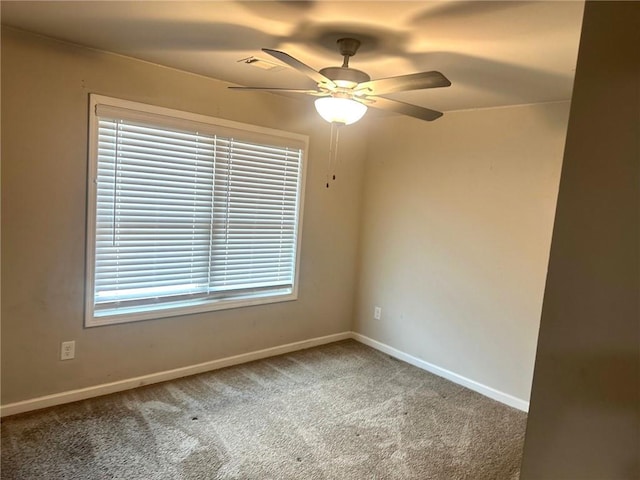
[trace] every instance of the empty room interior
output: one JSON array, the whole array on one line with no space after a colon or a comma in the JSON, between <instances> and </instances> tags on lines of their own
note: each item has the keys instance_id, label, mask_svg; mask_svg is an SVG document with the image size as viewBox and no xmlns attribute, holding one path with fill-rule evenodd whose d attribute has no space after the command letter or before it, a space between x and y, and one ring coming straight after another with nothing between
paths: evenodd
<instances>
[{"instance_id":1,"label":"empty room interior","mask_svg":"<svg viewBox=\"0 0 640 480\"><path fill-rule=\"evenodd\" d=\"M628 479L639 478L639 261L640 3L583 1L313 1L38 2L1 1L1 134L2 146L1 353L2 479L210 479Z\"/></svg>"}]
</instances>

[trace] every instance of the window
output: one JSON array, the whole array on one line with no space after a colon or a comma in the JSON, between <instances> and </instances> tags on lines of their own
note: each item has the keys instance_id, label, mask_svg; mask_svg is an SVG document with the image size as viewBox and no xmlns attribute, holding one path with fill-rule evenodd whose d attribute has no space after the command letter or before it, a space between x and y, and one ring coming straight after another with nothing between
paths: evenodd
<instances>
[{"instance_id":1,"label":"window","mask_svg":"<svg viewBox=\"0 0 640 480\"><path fill-rule=\"evenodd\" d=\"M297 299L297 269L299 253L302 191L307 137L92 94L90 102L89 183L87 250L87 298L85 325L93 326Z\"/></svg>"}]
</instances>

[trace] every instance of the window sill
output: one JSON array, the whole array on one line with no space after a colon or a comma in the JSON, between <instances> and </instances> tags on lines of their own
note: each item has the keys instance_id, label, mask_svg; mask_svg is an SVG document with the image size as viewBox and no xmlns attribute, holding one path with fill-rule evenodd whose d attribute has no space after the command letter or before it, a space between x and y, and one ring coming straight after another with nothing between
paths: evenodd
<instances>
[{"instance_id":1,"label":"window sill","mask_svg":"<svg viewBox=\"0 0 640 480\"><path fill-rule=\"evenodd\" d=\"M247 295L239 298L215 300L208 299L177 302L151 306L111 309L88 313L84 323L87 328L149 320L187 315L267 304L285 302L297 300L297 292L277 294L266 296Z\"/></svg>"}]
</instances>

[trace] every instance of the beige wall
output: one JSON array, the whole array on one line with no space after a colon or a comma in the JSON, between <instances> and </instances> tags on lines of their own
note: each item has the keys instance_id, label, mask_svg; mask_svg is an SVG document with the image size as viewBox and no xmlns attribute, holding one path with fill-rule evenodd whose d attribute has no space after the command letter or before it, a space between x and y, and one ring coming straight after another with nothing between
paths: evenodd
<instances>
[{"instance_id":1,"label":"beige wall","mask_svg":"<svg viewBox=\"0 0 640 480\"><path fill-rule=\"evenodd\" d=\"M529 398L546 270L569 105L560 103L451 113L430 124L407 118L382 118L372 126L365 175L360 261L360 278L354 331L447 370L526 402ZM372 318L375 305L382 307L382 320Z\"/></svg>"},{"instance_id":2,"label":"beige wall","mask_svg":"<svg viewBox=\"0 0 640 480\"><path fill-rule=\"evenodd\" d=\"M355 290L355 267L364 143L360 138L367 122L350 127L341 135L342 178L329 190L324 188L329 126L315 115L311 103L264 94L229 92L221 82L119 56L63 44L2 27L2 51L2 404L185 366L241 353L350 330ZM83 317L88 95L92 92L311 135L304 217L299 301L89 329L83 329ZM76 339L76 360L59 361L60 341Z\"/></svg>"},{"instance_id":3,"label":"beige wall","mask_svg":"<svg viewBox=\"0 0 640 480\"><path fill-rule=\"evenodd\" d=\"M640 2L587 2L578 59L544 300L521 478L528 480L566 479L621 480L640 478L640 237L639 233L640 187Z\"/></svg>"}]
</instances>

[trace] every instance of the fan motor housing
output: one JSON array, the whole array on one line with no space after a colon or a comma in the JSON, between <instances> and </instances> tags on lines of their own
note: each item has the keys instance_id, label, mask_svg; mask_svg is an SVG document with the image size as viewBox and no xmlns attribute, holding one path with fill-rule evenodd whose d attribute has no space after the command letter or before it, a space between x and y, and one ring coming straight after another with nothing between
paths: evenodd
<instances>
[{"instance_id":1,"label":"fan motor housing","mask_svg":"<svg viewBox=\"0 0 640 480\"><path fill-rule=\"evenodd\" d=\"M364 72L359 70L347 67L328 67L320 70L320 73L334 82L348 82L357 84L370 81L370 76Z\"/></svg>"}]
</instances>

